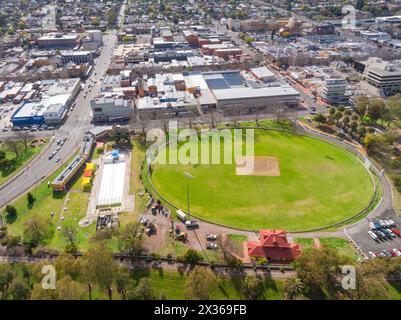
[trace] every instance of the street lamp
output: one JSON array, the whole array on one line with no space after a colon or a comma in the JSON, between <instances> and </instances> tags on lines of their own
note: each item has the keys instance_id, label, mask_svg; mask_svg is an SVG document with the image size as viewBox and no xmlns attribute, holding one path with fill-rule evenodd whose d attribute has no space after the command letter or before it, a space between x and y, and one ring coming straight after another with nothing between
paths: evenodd
<instances>
[{"instance_id":1,"label":"street lamp","mask_svg":"<svg viewBox=\"0 0 401 320\"><path fill-rule=\"evenodd\" d=\"M195 178L192 175L186 172L183 172L184 176L186 176L187 184L187 212L189 220L190 220L190 206L189 189L189 180Z\"/></svg>"}]
</instances>

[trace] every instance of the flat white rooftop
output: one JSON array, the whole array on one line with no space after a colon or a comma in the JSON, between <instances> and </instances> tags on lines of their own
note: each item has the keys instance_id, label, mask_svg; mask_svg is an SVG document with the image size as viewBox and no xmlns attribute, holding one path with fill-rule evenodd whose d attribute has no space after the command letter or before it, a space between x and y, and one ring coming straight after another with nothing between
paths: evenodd
<instances>
[{"instance_id":1,"label":"flat white rooftop","mask_svg":"<svg viewBox=\"0 0 401 320\"><path fill-rule=\"evenodd\" d=\"M101 179L101 183L99 191L96 205L99 206L116 205L121 204L123 199L124 183L126 167L126 161L121 161L121 160L114 163L112 162L104 164Z\"/></svg>"}]
</instances>

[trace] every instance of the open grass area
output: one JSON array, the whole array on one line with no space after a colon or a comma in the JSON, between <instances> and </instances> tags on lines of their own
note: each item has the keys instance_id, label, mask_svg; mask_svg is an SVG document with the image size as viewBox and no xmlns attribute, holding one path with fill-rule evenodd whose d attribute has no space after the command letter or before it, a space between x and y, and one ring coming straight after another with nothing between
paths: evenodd
<instances>
[{"instance_id":1,"label":"open grass area","mask_svg":"<svg viewBox=\"0 0 401 320\"><path fill-rule=\"evenodd\" d=\"M188 172L195 177L190 182L190 190L191 210L194 215L210 221L230 226L248 229L277 228L293 231L305 230L328 225L347 219L366 207L373 194L373 186L370 175L360 162L350 154L339 148L319 140L294 134L271 131L255 130L255 156L274 156L279 160L280 176L236 176L234 158L231 164L206 165L158 164L153 166L152 181L159 193L178 207L186 209L186 179L182 172ZM219 152L223 155L223 143L221 143Z\"/></svg>"},{"instance_id":2,"label":"open grass area","mask_svg":"<svg viewBox=\"0 0 401 320\"><path fill-rule=\"evenodd\" d=\"M12 160L12 165L6 170L0 170L0 185L4 183L26 164L36 155L41 152L46 145L47 140L43 140L44 143L35 147L29 146L26 150L22 143L19 144L17 148L19 154L17 157L15 152L11 150L6 146L0 142L0 151L4 151L6 155L6 159Z\"/></svg>"},{"instance_id":3,"label":"open grass area","mask_svg":"<svg viewBox=\"0 0 401 320\"><path fill-rule=\"evenodd\" d=\"M301 245L301 250L303 250L311 248L315 248L314 244L314 240L311 238L295 238L293 239L294 243L297 243Z\"/></svg>"},{"instance_id":4,"label":"open grass area","mask_svg":"<svg viewBox=\"0 0 401 320\"><path fill-rule=\"evenodd\" d=\"M357 259L357 255L353 247L350 242L346 239L338 237L323 237L319 238L321 245L324 246L330 247L336 250L340 255L344 255L352 260L356 260Z\"/></svg>"},{"instance_id":5,"label":"open grass area","mask_svg":"<svg viewBox=\"0 0 401 320\"><path fill-rule=\"evenodd\" d=\"M141 270L135 270L132 275L138 280L143 277L148 277L151 281L152 287L156 296L159 297L161 292L164 292L168 299L174 299L181 300L185 299L185 281L187 276L186 273L182 273L171 271ZM211 298L220 300L231 299L242 299L244 298L241 291L242 283L243 279L235 277L231 278L225 277L220 277L216 283L216 289L213 293ZM265 284L264 291L260 299L275 300L282 299L283 291L284 281L280 280L273 281L272 279L265 279Z\"/></svg>"}]
</instances>

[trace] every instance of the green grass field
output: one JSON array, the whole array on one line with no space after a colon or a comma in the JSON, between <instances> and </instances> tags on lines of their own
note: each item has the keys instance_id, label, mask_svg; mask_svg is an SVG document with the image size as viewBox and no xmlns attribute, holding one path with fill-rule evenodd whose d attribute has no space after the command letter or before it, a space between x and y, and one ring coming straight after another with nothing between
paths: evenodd
<instances>
[{"instance_id":1,"label":"green grass field","mask_svg":"<svg viewBox=\"0 0 401 320\"><path fill-rule=\"evenodd\" d=\"M235 164L207 165L158 164L153 167L152 182L160 194L178 207L186 210L186 179L183 175L184 170L195 176L190 182L190 196L191 210L194 215L210 221L230 226L249 229L272 228L281 228L291 231L298 231L328 225L350 217L366 207L374 193L370 175L358 160L344 150L318 140L289 133L257 130L255 134L255 155L277 157L279 162L281 176L277 177L259 176L235 176Z\"/></svg>"},{"instance_id":2,"label":"green grass field","mask_svg":"<svg viewBox=\"0 0 401 320\"><path fill-rule=\"evenodd\" d=\"M36 155L43 150L46 145L46 142L41 145L35 147L29 146L26 151L22 143L18 145L19 156L17 157L15 153L0 142L0 150L6 152L6 159L13 160L13 165L9 169L5 170L0 170L0 185L4 183L16 173L20 169L30 161Z\"/></svg>"}]
</instances>

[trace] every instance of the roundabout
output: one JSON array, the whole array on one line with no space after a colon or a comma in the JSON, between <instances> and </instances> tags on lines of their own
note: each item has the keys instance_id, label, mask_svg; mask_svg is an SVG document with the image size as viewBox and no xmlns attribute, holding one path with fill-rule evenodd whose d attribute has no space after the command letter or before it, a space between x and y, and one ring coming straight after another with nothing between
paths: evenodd
<instances>
[{"instance_id":1,"label":"roundabout","mask_svg":"<svg viewBox=\"0 0 401 320\"><path fill-rule=\"evenodd\" d=\"M344 221L356 215L370 205L375 193L374 177L357 157L339 146L311 137L294 133L272 130L256 129L254 134L255 140L254 154L256 159L255 168L260 168L257 174L238 174L238 167L234 158L231 164L184 165L180 164L154 164L148 175L149 182L157 195L173 206L185 210L187 206L186 189L186 179L182 172L188 172L195 178L190 181L190 210L192 215L206 221L230 227L249 230L262 229L283 229L294 232L314 229Z\"/></svg>"}]
</instances>

